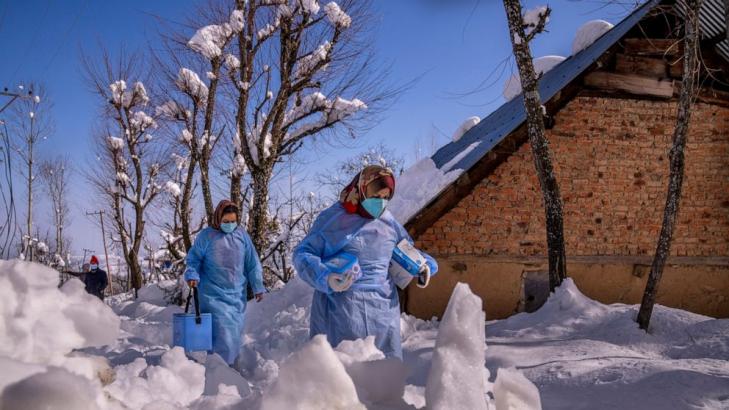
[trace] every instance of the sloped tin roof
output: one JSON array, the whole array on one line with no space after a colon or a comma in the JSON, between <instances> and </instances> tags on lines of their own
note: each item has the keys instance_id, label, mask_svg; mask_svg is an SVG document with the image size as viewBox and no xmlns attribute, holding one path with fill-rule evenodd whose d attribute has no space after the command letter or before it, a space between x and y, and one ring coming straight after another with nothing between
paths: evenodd
<instances>
[{"instance_id":1,"label":"sloped tin roof","mask_svg":"<svg viewBox=\"0 0 729 410\"><path fill-rule=\"evenodd\" d=\"M703 0L699 14L700 26L702 37L718 39L723 38L715 44L716 51L725 59L729 62L729 25L727 21L729 10L725 9L729 6L724 0ZM682 16L685 16L685 3L681 1L676 2L676 8Z\"/></svg>"},{"instance_id":2,"label":"sloped tin roof","mask_svg":"<svg viewBox=\"0 0 729 410\"><path fill-rule=\"evenodd\" d=\"M445 172L457 169L468 170L473 166L493 148L507 136L519 127L525 121L526 117L522 96L518 95L493 112L472 128L457 141L452 142L442 147L431 157L437 168ZM539 83L539 90L542 101L546 102L583 72L620 39L660 2L659 0L650 0L640 7L592 44L577 54L570 57L543 75ZM473 144L480 142L466 155L454 164L450 165L444 170L444 166Z\"/></svg>"}]
</instances>

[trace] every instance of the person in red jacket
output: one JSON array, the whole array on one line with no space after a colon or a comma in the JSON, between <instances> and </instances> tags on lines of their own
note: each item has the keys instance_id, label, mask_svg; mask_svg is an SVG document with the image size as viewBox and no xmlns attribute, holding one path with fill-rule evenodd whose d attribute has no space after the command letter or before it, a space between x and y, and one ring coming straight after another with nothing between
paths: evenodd
<instances>
[{"instance_id":1,"label":"person in red jacket","mask_svg":"<svg viewBox=\"0 0 729 410\"><path fill-rule=\"evenodd\" d=\"M86 273L84 278L85 288L87 292L98 297L99 299L104 300L104 291L108 284L107 272L99 268L99 263L98 258L94 255L92 255L90 261L90 270Z\"/></svg>"}]
</instances>

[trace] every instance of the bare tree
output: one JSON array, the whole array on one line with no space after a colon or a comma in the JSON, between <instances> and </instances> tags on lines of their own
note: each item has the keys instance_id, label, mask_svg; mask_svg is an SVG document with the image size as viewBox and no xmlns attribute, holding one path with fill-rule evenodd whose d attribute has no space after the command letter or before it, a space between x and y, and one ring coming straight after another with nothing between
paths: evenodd
<instances>
[{"instance_id":1,"label":"bare tree","mask_svg":"<svg viewBox=\"0 0 729 410\"><path fill-rule=\"evenodd\" d=\"M105 51L101 64L95 64L86 57L84 61L88 79L95 93L100 97L102 112L102 131L96 133L95 143L100 162L87 171L88 178L97 188L106 202L114 221L113 225L116 235L113 240L120 249L130 272L131 285L136 291L142 286L143 276L140 260L140 251L145 231L145 214L163 188L158 180L160 172L167 164L164 153L155 145L152 130L157 127L155 119L146 112L149 100L146 88L142 81L130 81L143 77L137 68L143 57L135 53L129 56L122 54L115 63Z\"/></svg>"},{"instance_id":2,"label":"bare tree","mask_svg":"<svg viewBox=\"0 0 729 410\"><path fill-rule=\"evenodd\" d=\"M699 12L702 0L681 0L684 2L685 18L683 68L681 87L677 109L676 125L674 130L672 147L669 153L670 158L668 191L664 211L662 226L650 272L637 318L638 323L641 329L648 329L659 286L660 281L666 261L670 253L671 244L679 210L684 172L684 154L689 128L692 102L697 92L696 79L699 74L699 41L700 37Z\"/></svg>"},{"instance_id":3,"label":"bare tree","mask_svg":"<svg viewBox=\"0 0 729 410\"><path fill-rule=\"evenodd\" d=\"M213 213L211 162L215 148L223 131L224 122L221 118L221 105L218 100L218 92L225 78L222 74L224 63L222 53L216 51L228 46L237 32L234 28L240 26L234 14L228 22L218 25L208 25L199 30L189 42L182 33L174 33L165 38L165 53L156 56L157 64L161 68L162 92L165 102L156 108L156 112L169 126L169 132L176 135L174 147L185 153L174 154L186 161L185 172L177 183L180 188L179 205L175 216L179 219L180 239L186 251L190 248L196 231L192 203L196 188L201 190L206 218L211 220ZM188 25L199 26L206 19L227 19L230 13L209 2ZM198 73L196 69L206 70L204 77ZM195 184L195 174L199 174L199 184Z\"/></svg>"},{"instance_id":4,"label":"bare tree","mask_svg":"<svg viewBox=\"0 0 729 410\"><path fill-rule=\"evenodd\" d=\"M33 98L23 99L18 100L11 109L13 114L9 122L12 136L11 143L20 160L20 173L23 179L26 196L26 220L22 252L25 257L33 258L33 252L28 252L28 248L33 242L31 241L33 230L33 210L34 206L33 195L36 187L37 153L37 145L48 138L53 132L53 122L51 116L52 106L48 100L45 90L41 85L31 84L27 87L33 93Z\"/></svg>"},{"instance_id":5,"label":"bare tree","mask_svg":"<svg viewBox=\"0 0 729 410\"><path fill-rule=\"evenodd\" d=\"M545 6L529 11L523 16L520 0L503 0L507 17L512 46L520 77L527 122L527 129L535 167L540 184L545 208L549 271L549 283L551 292L567 277L565 244L564 239L562 202L558 184L554 171L548 141L545 136L544 109L538 89L538 78L535 72L529 43L539 34L543 32L552 9Z\"/></svg>"},{"instance_id":6,"label":"bare tree","mask_svg":"<svg viewBox=\"0 0 729 410\"><path fill-rule=\"evenodd\" d=\"M54 254L63 259L69 247L64 237L64 229L69 220L69 216L70 210L68 198L71 172L70 163L68 157L59 156L52 160L47 160L42 162L40 168L40 174L43 180L46 193L50 201L51 213L55 230L55 247Z\"/></svg>"},{"instance_id":7,"label":"bare tree","mask_svg":"<svg viewBox=\"0 0 729 410\"><path fill-rule=\"evenodd\" d=\"M383 71L374 68L365 35L368 27L369 2L347 0L341 7L333 2L322 8L316 0L269 0L247 1L220 0L206 5L187 26L200 27L191 37L176 33L167 37L166 52L157 58L164 85L164 102L155 111L167 123L188 161L184 181L178 184L181 189L179 215L180 236L185 248L190 249L195 228L191 200L198 188L202 194L205 215L211 219L213 211L212 193L224 183L232 200L247 211L248 227L257 250L265 252L274 228L269 207L269 188L278 166L315 136L326 141L346 135L354 137L356 131L367 127L366 119L377 113L381 104L395 95L396 91L383 91ZM213 162L217 162L218 172L213 172ZM192 183L199 175L199 185Z\"/></svg>"}]
</instances>

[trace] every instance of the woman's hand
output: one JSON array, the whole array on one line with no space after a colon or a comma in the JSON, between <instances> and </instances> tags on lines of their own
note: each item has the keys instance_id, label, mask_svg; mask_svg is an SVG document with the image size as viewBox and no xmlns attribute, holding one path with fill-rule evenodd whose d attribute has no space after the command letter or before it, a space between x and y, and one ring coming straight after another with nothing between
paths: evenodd
<instances>
[{"instance_id":1,"label":"woman's hand","mask_svg":"<svg viewBox=\"0 0 729 410\"><path fill-rule=\"evenodd\" d=\"M259 294L255 294L255 298L257 303L262 301L263 299L263 295L265 294L261 293L257 293Z\"/></svg>"},{"instance_id":2,"label":"woman's hand","mask_svg":"<svg viewBox=\"0 0 729 410\"><path fill-rule=\"evenodd\" d=\"M197 281L195 280L188 280L187 283L190 288L195 288L197 285Z\"/></svg>"},{"instance_id":3,"label":"woman's hand","mask_svg":"<svg viewBox=\"0 0 729 410\"><path fill-rule=\"evenodd\" d=\"M422 266L418 276L417 286L421 288L424 288L428 286L430 279L431 275L431 271L429 266L427 263Z\"/></svg>"}]
</instances>

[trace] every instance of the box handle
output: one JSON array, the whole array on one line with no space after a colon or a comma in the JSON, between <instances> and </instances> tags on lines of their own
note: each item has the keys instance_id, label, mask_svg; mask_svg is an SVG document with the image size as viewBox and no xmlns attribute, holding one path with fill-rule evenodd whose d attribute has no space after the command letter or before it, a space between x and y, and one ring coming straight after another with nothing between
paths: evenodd
<instances>
[{"instance_id":1,"label":"box handle","mask_svg":"<svg viewBox=\"0 0 729 410\"><path fill-rule=\"evenodd\" d=\"M185 313L187 314L189 309L191 298L195 297L194 298L195 315L195 320L196 324L201 324L201 317L199 303L198 292L197 287L191 287L188 295L186 300Z\"/></svg>"}]
</instances>

